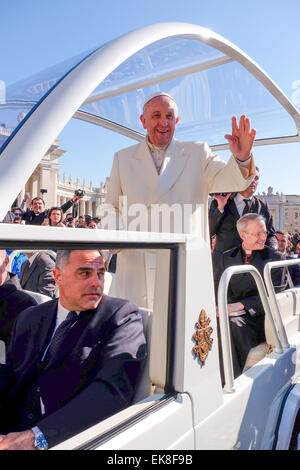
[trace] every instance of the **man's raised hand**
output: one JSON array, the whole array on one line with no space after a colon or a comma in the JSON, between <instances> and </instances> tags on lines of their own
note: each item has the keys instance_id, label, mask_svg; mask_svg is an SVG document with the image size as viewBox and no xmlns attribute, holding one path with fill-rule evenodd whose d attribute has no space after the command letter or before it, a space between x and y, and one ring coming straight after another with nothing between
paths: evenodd
<instances>
[{"instance_id":1,"label":"man's raised hand","mask_svg":"<svg viewBox=\"0 0 300 470\"><path fill-rule=\"evenodd\" d=\"M232 117L232 135L226 134L228 135L223 136L228 140L230 149L234 157L241 161L245 161L249 158L255 137L256 133L256 129L250 129L250 120L244 115L242 115L238 126L237 120L235 116Z\"/></svg>"},{"instance_id":2,"label":"man's raised hand","mask_svg":"<svg viewBox=\"0 0 300 470\"><path fill-rule=\"evenodd\" d=\"M226 205L228 200L231 195L231 193L229 193L225 196L219 195L218 194L214 194L213 198L217 201L218 206L218 210L223 211L225 206Z\"/></svg>"}]
</instances>

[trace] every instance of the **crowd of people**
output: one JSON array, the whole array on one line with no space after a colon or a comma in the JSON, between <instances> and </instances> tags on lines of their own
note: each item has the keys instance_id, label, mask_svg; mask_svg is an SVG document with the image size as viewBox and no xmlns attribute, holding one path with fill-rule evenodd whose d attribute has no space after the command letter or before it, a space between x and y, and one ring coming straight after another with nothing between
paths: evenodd
<instances>
[{"instance_id":1,"label":"crowd of people","mask_svg":"<svg viewBox=\"0 0 300 470\"><path fill-rule=\"evenodd\" d=\"M56 227L83 228L87 228L94 229L101 228L101 222L99 218L88 214L82 215L78 215L78 200L84 196L75 193L74 196L68 201L60 207L56 206L46 209L44 199L38 196L33 198L30 203L28 208L24 210L26 204L31 199L29 194L26 193L20 207L13 205L10 211L7 213L2 222L7 223L33 225L49 226ZM71 212L68 210L72 208Z\"/></svg>"},{"instance_id":2,"label":"crowd of people","mask_svg":"<svg viewBox=\"0 0 300 470\"><path fill-rule=\"evenodd\" d=\"M88 215L78 215L78 200L84 196L75 192L74 196L68 201L60 207L56 206L46 209L43 197L35 197L31 199L29 193L26 193L20 207L15 203L5 217L2 223L20 224L40 226L78 228L97 229L101 229L101 222L99 218ZM21 288L27 291L48 296L53 299L58 293L54 279L53 270L55 266L55 253L41 252L27 252L25 253L16 253L16 256L12 259L10 271L13 275L17 275ZM105 256L105 266L107 271L112 272L116 269L116 255L108 251L102 254ZM7 255L10 255L11 250L6 250ZM28 209L24 209L27 203Z\"/></svg>"},{"instance_id":3,"label":"crowd of people","mask_svg":"<svg viewBox=\"0 0 300 470\"><path fill-rule=\"evenodd\" d=\"M281 240L284 236L284 238L286 245L286 246L285 250L288 255L295 257L300 257L300 235L298 230L297 229L292 233L288 231L287 232L277 231L276 233L277 239L279 244L278 236L277 235L281 235Z\"/></svg>"}]
</instances>

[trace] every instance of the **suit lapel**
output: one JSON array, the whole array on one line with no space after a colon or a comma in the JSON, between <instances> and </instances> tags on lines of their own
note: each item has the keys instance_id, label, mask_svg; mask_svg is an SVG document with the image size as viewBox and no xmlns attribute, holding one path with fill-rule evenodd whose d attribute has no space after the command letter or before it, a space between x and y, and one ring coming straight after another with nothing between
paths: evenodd
<instances>
[{"instance_id":1,"label":"suit lapel","mask_svg":"<svg viewBox=\"0 0 300 470\"><path fill-rule=\"evenodd\" d=\"M257 213L260 214L261 210L260 204L256 197L254 195L250 200L249 208L249 212Z\"/></svg>"},{"instance_id":2,"label":"suit lapel","mask_svg":"<svg viewBox=\"0 0 300 470\"><path fill-rule=\"evenodd\" d=\"M234 199L230 199L229 202L229 209L232 215L236 221L240 218L240 216L237 209Z\"/></svg>"},{"instance_id":3,"label":"suit lapel","mask_svg":"<svg viewBox=\"0 0 300 470\"><path fill-rule=\"evenodd\" d=\"M85 311L85 315L81 316L74 325L69 331L60 350L57 354L56 357L46 363L44 370L45 371L49 370L53 365L57 363L61 363L68 354L75 357L79 349L80 344L88 334L90 329L91 317L94 315L95 311L91 310L86 312Z\"/></svg>"},{"instance_id":4,"label":"suit lapel","mask_svg":"<svg viewBox=\"0 0 300 470\"><path fill-rule=\"evenodd\" d=\"M187 156L181 143L173 139L167 150L161 171L159 176L156 169L148 146L146 140L136 147L137 148L132 160L133 181L136 181L149 190L146 203L149 205L161 200L162 195L168 192L175 183L181 174L185 166L187 160Z\"/></svg>"},{"instance_id":5,"label":"suit lapel","mask_svg":"<svg viewBox=\"0 0 300 470\"><path fill-rule=\"evenodd\" d=\"M38 254L32 263L31 265L29 261L28 262L28 263L24 270L24 272L21 280L22 284L25 284L29 279L29 278L33 276L33 274L38 267L38 264L39 256Z\"/></svg>"},{"instance_id":6,"label":"suit lapel","mask_svg":"<svg viewBox=\"0 0 300 470\"><path fill-rule=\"evenodd\" d=\"M21 267L20 278L20 283L23 285L27 280L29 275L30 265L29 261L28 260L24 262Z\"/></svg>"},{"instance_id":7,"label":"suit lapel","mask_svg":"<svg viewBox=\"0 0 300 470\"><path fill-rule=\"evenodd\" d=\"M149 148L145 139L139 146L138 144L136 151L133 156L132 163L133 177L133 181L139 182L143 186L147 187L152 192L153 188L156 187L159 176L156 170Z\"/></svg>"},{"instance_id":8,"label":"suit lapel","mask_svg":"<svg viewBox=\"0 0 300 470\"><path fill-rule=\"evenodd\" d=\"M40 329L40 340L41 358L45 351L45 350L49 343L53 332L56 320L57 313L58 299L54 299L47 307L43 313L43 318L41 323L42 327Z\"/></svg>"},{"instance_id":9,"label":"suit lapel","mask_svg":"<svg viewBox=\"0 0 300 470\"><path fill-rule=\"evenodd\" d=\"M100 345L102 336L105 335L106 330L105 325L107 320L107 316L110 316L111 312L111 302L110 298L104 294L102 299L97 309L86 311L78 320L76 324L72 327L60 352L55 359L47 363L44 369L45 372L55 364L63 361L66 356L69 355L70 360L80 361L96 344Z\"/></svg>"},{"instance_id":10,"label":"suit lapel","mask_svg":"<svg viewBox=\"0 0 300 470\"><path fill-rule=\"evenodd\" d=\"M153 202L157 202L161 200L162 196L168 192L176 182L182 173L187 161L187 155L182 144L174 139L173 139L166 152L165 158L157 184L155 190L155 194L153 194Z\"/></svg>"},{"instance_id":11,"label":"suit lapel","mask_svg":"<svg viewBox=\"0 0 300 470\"><path fill-rule=\"evenodd\" d=\"M51 337L54 327L56 318L57 310L58 299L45 303L46 307L38 312L39 318L39 322L37 330L28 342L28 344L32 343L25 353L25 360L27 365L24 370L20 378L20 382L17 384L16 389L17 390L21 382L26 382L26 377L30 377L32 373L36 373L37 364L39 364L46 349L50 341Z\"/></svg>"}]
</instances>

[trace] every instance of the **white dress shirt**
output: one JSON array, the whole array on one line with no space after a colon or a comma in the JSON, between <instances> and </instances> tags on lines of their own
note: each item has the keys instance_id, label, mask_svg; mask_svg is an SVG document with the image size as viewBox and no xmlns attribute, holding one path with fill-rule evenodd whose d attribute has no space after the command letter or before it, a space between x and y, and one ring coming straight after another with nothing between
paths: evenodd
<instances>
[{"instance_id":1,"label":"white dress shirt","mask_svg":"<svg viewBox=\"0 0 300 470\"><path fill-rule=\"evenodd\" d=\"M152 158L158 174L160 174L161 169L164 161L166 152L168 145L164 147L160 148L149 142L148 135L146 138L146 142L149 148Z\"/></svg>"},{"instance_id":2,"label":"white dress shirt","mask_svg":"<svg viewBox=\"0 0 300 470\"><path fill-rule=\"evenodd\" d=\"M52 340L53 337L58 327L66 318L70 311L62 306L59 300L58 302L57 313L56 320L56 324L50 341L47 347L44 352L43 356L42 357L42 361L43 361L45 357ZM76 312L77 314L78 316L78 312Z\"/></svg>"},{"instance_id":3,"label":"white dress shirt","mask_svg":"<svg viewBox=\"0 0 300 470\"><path fill-rule=\"evenodd\" d=\"M30 268L32 264L35 259L39 253L40 252L38 252L34 253L29 259L28 257L28 260L30 264Z\"/></svg>"},{"instance_id":4,"label":"white dress shirt","mask_svg":"<svg viewBox=\"0 0 300 470\"><path fill-rule=\"evenodd\" d=\"M247 200L251 201L252 197L253 196L246 198L239 193L238 192L234 199L235 204L238 212L240 216L241 217L243 213L244 207L245 209L245 204L244 199L249 199Z\"/></svg>"}]
</instances>

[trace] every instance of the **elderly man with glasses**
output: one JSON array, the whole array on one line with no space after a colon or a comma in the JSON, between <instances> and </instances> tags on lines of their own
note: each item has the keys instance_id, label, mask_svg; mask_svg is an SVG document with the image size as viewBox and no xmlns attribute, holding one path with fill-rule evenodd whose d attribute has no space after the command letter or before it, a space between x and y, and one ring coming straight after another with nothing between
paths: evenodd
<instances>
[{"instance_id":1,"label":"elderly man with glasses","mask_svg":"<svg viewBox=\"0 0 300 470\"><path fill-rule=\"evenodd\" d=\"M265 341L264 322L264 316L265 314L255 281L250 273L235 274L231 279L228 288L228 314L230 318L230 326L234 373L235 378L241 374L245 365L248 353L251 348ZM250 264L257 268L262 276L265 264L271 261L276 261L285 259L285 255L271 247L265 245L267 234L265 219L261 215L252 213L248 213L239 219L237 223L237 229L242 242L240 245L223 253L220 258L220 262L215 274L215 291L217 296L219 282L222 274L227 267L237 265ZM276 293L283 290L287 287L286 268L272 270L272 280Z\"/></svg>"}]
</instances>

